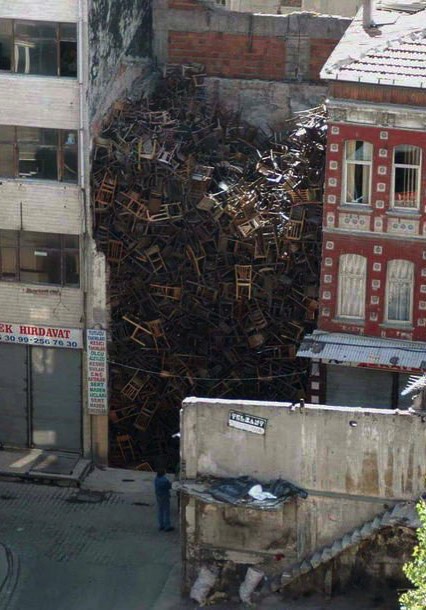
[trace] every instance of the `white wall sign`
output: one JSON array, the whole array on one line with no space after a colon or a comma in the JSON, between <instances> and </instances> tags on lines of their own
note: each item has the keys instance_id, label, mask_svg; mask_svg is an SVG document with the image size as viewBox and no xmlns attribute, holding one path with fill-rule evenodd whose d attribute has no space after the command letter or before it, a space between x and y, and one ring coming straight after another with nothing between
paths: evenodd
<instances>
[{"instance_id":1,"label":"white wall sign","mask_svg":"<svg viewBox=\"0 0 426 610\"><path fill-rule=\"evenodd\" d=\"M106 415L108 412L108 382L107 373L108 369L107 360L107 345L106 332L103 330L89 330L87 332L87 382L88 396L87 407L90 415Z\"/></svg>"},{"instance_id":2,"label":"white wall sign","mask_svg":"<svg viewBox=\"0 0 426 610\"><path fill-rule=\"evenodd\" d=\"M108 411L107 365L107 343L106 330L87 329L87 363L88 385L88 412L92 415L106 415Z\"/></svg>"},{"instance_id":3,"label":"white wall sign","mask_svg":"<svg viewBox=\"0 0 426 610\"><path fill-rule=\"evenodd\" d=\"M250 432L257 434L264 435L265 433L267 422L268 420L263 418L257 417L249 414L236 411L230 411L228 419L228 425L232 427Z\"/></svg>"},{"instance_id":4,"label":"white wall sign","mask_svg":"<svg viewBox=\"0 0 426 610\"><path fill-rule=\"evenodd\" d=\"M83 337L82 330L63 327L57 327L43 326L31 324L13 323L0 322L0 343L6 343L26 345L34 345L46 347L56 347L72 349L83 349Z\"/></svg>"}]
</instances>

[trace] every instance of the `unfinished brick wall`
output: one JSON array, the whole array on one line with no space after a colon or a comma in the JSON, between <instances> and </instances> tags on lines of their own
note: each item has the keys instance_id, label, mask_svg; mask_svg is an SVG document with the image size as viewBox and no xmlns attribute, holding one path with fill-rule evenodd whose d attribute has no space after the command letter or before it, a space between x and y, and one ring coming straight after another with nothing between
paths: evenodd
<instances>
[{"instance_id":1,"label":"unfinished brick wall","mask_svg":"<svg viewBox=\"0 0 426 610\"><path fill-rule=\"evenodd\" d=\"M188 10L203 10L203 7L196 1L198 0L169 0L169 8L173 9Z\"/></svg>"},{"instance_id":2,"label":"unfinished brick wall","mask_svg":"<svg viewBox=\"0 0 426 610\"><path fill-rule=\"evenodd\" d=\"M310 60L310 67L309 74L311 80L319 80L320 76L320 71L336 46L340 39L311 39Z\"/></svg>"},{"instance_id":3,"label":"unfinished brick wall","mask_svg":"<svg viewBox=\"0 0 426 610\"><path fill-rule=\"evenodd\" d=\"M154 13L155 55L159 63L181 63L198 62L205 65L207 76L237 79L255 79L280 82L318 83L321 68L350 23L350 19L320 15L305 12L279 16L242 13L226 10L207 0L158 0ZM290 0L295 7L299 5L299 0Z\"/></svg>"},{"instance_id":4,"label":"unfinished brick wall","mask_svg":"<svg viewBox=\"0 0 426 610\"><path fill-rule=\"evenodd\" d=\"M286 55L285 42L281 39L262 36L254 36L250 39L245 35L237 35L221 32L196 33L192 32L169 32L169 58L171 63L185 63L196 61L204 64L208 76L218 76L232 78L239 78L273 80L283 80L285 76Z\"/></svg>"}]
</instances>

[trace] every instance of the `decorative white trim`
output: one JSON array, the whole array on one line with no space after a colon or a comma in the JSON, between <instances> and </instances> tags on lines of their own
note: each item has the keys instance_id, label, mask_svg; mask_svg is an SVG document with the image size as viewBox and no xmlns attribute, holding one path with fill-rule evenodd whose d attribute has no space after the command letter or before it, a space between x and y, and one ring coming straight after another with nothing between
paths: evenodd
<instances>
[{"instance_id":1,"label":"decorative white trim","mask_svg":"<svg viewBox=\"0 0 426 610\"><path fill-rule=\"evenodd\" d=\"M384 109L384 105L377 104L370 102L364 102L348 100L342 101L333 99L328 101L327 108L331 120L353 124L375 125L378 127L387 127L420 131L424 132L426 125L426 110L422 107L419 108L400 105L393 105ZM380 139L384 140L388 139L388 131L381 131ZM379 152L379 157L387 158L386 149L382 148ZM333 119L334 115L339 116L339 119ZM340 111L345 110L345 114Z\"/></svg>"}]
</instances>

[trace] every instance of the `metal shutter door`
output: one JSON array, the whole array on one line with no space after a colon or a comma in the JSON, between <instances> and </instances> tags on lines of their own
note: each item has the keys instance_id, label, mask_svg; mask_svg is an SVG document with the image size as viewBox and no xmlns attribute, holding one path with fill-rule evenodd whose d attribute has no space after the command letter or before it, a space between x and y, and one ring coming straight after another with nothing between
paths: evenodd
<instances>
[{"instance_id":1,"label":"metal shutter door","mask_svg":"<svg viewBox=\"0 0 426 610\"><path fill-rule=\"evenodd\" d=\"M32 396L32 441L35 446L46 449L76 452L81 452L81 355L79 351L39 347L31 347Z\"/></svg>"},{"instance_id":2,"label":"metal shutter door","mask_svg":"<svg viewBox=\"0 0 426 610\"><path fill-rule=\"evenodd\" d=\"M327 365L327 374L326 391L327 395L326 404L340 406L382 408L392 409L392 373L362 368L331 365Z\"/></svg>"},{"instance_id":3,"label":"metal shutter door","mask_svg":"<svg viewBox=\"0 0 426 610\"><path fill-rule=\"evenodd\" d=\"M28 446L27 392L27 349L23 346L0 344L0 441L6 445L19 446Z\"/></svg>"}]
</instances>

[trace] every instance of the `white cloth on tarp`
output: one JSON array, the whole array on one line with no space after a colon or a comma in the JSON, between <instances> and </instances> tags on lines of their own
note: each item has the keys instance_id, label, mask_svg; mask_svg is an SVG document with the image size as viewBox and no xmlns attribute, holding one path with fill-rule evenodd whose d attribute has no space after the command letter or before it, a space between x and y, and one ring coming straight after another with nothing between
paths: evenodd
<instances>
[{"instance_id":1,"label":"white cloth on tarp","mask_svg":"<svg viewBox=\"0 0 426 610\"><path fill-rule=\"evenodd\" d=\"M249 495L256 500L263 501L261 500L272 499L277 499L277 496L274 495L268 492L265 492L260 484L257 484L252 487L248 492Z\"/></svg>"}]
</instances>

